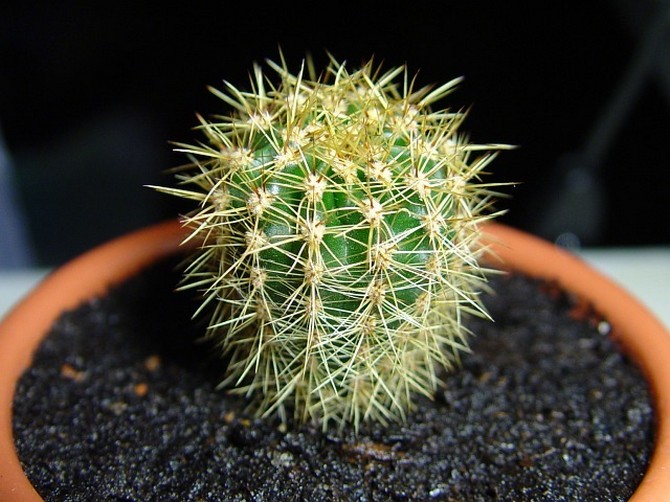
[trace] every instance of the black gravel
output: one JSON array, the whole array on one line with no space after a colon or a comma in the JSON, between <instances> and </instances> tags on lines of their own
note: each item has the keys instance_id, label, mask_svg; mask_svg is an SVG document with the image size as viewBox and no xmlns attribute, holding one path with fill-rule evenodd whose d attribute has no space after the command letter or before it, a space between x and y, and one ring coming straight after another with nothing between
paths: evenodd
<instances>
[{"instance_id":1,"label":"black gravel","mask_svg":"<svg viewBox=\"0 0 670 502\"><path fill-rule=\"evenodd\" d=\"M653 412L649 393L640 375L603 332L608 325L582 305L575 305L555 288L518 276L494 279L497 294L485 300L497 322L472 321L474 352L463 357L463 370L448 377L448 386L433 402L423 399L405 426L365 426L356 438L351 432L325 434L308 426L283 428L276 420L258 420L244 414L244 403L215 388L218 379L203 345L192 346L200 327L188 321L193 306L187 297L172 292L177 275L163 264L61 318L39 350L32 368L21 378L15 400L14 429L20 460L33 483L46 500L133 500L137 501L298 500L627 500L640 481L653 447Z\"/></svg>"}]
</instances>

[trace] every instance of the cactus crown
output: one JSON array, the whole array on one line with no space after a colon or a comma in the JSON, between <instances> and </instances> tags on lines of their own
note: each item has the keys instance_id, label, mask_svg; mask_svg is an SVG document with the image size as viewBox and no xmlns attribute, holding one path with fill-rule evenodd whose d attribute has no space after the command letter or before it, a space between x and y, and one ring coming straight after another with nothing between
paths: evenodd
<instances>
[{"instance_id":1,"label":"cactus crown","mask_svg":"<svg viewBox=\"0 0 670 502\"><path fill-rule=\"evenodd\" d=\"M198 145L177 144L177 149L188 154L193 162L176 170L183 188L158 188L165 192L197 201L199 207L184 218L194 237L203 241L186 271L186 285L204 290L203 306L213 311L209 333L219 341L227 360L225 384L235 392L249 395L260 414L279 413L283 420L290 409L298 421L313 420L323 425L352 423L357 429L361 420L404 420L416 393L431 396L439 385L439 372L458 363L459 351L467 349L467 332L462 323L463 313L485 314L477 293L486 278L478 263L478 223L493 216L488 210L493 196L492 185L481 183L480 176L501 145L474 145L458 132L465 114L447 110L431 111L431 105L449 93L460 80L456 79L436 88L415 89L404 66L383 72L370 61L352 73L334 59L319 78L309 64L294 75L282 64L267 62L280 78L277 86L255 65L249 93L226 83L226 92L211 90L233 109L230 115L198 120L207 141Z\"/></svg>"}]
</instances>

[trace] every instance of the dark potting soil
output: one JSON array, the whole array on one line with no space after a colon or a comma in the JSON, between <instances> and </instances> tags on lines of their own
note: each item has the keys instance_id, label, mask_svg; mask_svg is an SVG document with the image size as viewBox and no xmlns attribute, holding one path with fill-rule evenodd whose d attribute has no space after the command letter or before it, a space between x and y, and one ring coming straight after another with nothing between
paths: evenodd
<instances>
[{"instance_id":1,"label":"dark potting soil","mask_svg":"<svg viewBox=\"0 0 670 502\"><path fill-rule=\"evenodd\" d=\"M555 287L519 276L493 278L492 284L498 293L485 299L496 323L471 319L473 353L463 355L463 368L447 377L447 387L433 401L421 400L405 425L377 426L365 425L359 433L325 433L309 426L281 426L277 420L260 420L244 414L244 402L215 389L218 376L203 344L192 346L203 327L190 321L193 305L186 295L172 293L178 277L171 263L158 266L114 289L111 294L62 316L40 348L33 365L20 380L15 400L14 429L19 456L29 478L46 500L181 500L311 500L626 500L640 481L653 447L653 411L645 381L604 333L607 324L582 305L575 304Z\"/></svg>"}]
</instances>

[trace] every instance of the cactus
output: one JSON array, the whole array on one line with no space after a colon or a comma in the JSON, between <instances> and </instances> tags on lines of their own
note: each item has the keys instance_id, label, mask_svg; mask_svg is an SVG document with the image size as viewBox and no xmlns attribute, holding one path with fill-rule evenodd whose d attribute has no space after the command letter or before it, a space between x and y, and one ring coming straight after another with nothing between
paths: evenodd
<instances>
[{"instance_id":1,"label":"cactus","mask_svg":"<svg viewBox=\"0 0 670 502\"><path fill-rule=\"evenodd\" d=\"M468 348L463 314L487 315L477 296L487 277L478 263L480 223L496 215L490 210L494 184L481 183L481 174L502 145L472 145L459 130L464 112L432 111L431 105L453 91L460 78L438 87L416 89L404 66L384 72L370 60L352 73L333 59L320 77L308 61L296 75L289 72L285 61L266 63L280 77L276 86L256 64L248 93L226 82L226 91L210 90L231 108L231 114L198 121L207 141L196 145L177 144L175 149L188 155L191 163L176 170L180 187L157 189L197 202L197 208L183 219L191 230L190 238L202 242L185 272L186 286L203 290L202 309L211 311L209 334L219 343L226 362L224 386L249 397L259 415L278 414L285 421L291 412L297 421L313 421L323 426L353 424L357 430L362 420L404 421L417 395L432 396L440 383L441 371L458 365L459 353Z\"/></svg>"}]
</instances>

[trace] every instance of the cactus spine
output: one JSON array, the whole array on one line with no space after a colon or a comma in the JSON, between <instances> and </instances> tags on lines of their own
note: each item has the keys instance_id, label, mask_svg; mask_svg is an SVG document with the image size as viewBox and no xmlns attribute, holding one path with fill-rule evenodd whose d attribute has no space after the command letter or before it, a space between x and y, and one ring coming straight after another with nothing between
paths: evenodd
<instances>
[{"instance_id":1,"label":"cactus spine","mask_svg":"<svg viewBox=\"0 0 670 502\"><path fill-rule=\"evenodd\" d=\"M458 78L439 87L415 89L404 66L383 73L370 62L353 72L333 59L323 76L317 77L311 65L292 75L285 64L267 63L280 76L277 86L255 65L249 93L226 83L226 92L211 90L233 109L231 115L199 120L207 142L198 145L178 144L176 148L190 156L192 162L176 171L183 188L161 188L166 192L196 201L199 207L184 219L201 245L186 272L186 284L204 291L203 307L213 311L209 333L219 341L227 362L225 386L252 397L260 414L279 413L284 420L289 409L299 421L358 425L362 420L405 420L415 394L432 395L439 384L439 371L452 368L467 345L463 313L485 314L476 294L486 279L478 263L479 224L485 219L494 193L479 178L501 145L474 145L458 132L465 114L447 110L431 111L431 105L449 93L458 83Z\"/></svg>"}]
</instances>

